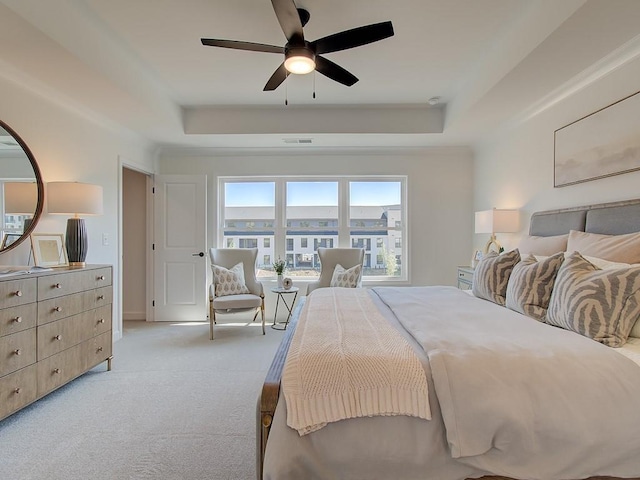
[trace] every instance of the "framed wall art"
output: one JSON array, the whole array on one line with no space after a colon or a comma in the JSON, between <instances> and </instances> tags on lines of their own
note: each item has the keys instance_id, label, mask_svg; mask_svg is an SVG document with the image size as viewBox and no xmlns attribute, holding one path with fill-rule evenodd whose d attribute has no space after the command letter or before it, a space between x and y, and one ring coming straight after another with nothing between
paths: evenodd
<instances>
[{"instance_id":1,"label":"framed wall art","mask_svg":"<svg viewBox=\"0 0 640 480\"><path fill-rule=\"evenodd\" d=\"M34 259L35 266L47 267L68 266L68 261L66 251L64 245L63 234L51 234L33 233L30 236Z\"/></svg>"},{"instance_id":2,"label":"framed wall art","mask_svg":"<svg viewBox=\"0 0 640 480\"><path fill-rule=\"evenodd\" d=\"M554 132L554 187L561 187L633 171L640 170L640 101L640 91L559 129Z\"/></svg>"}]
</instances>

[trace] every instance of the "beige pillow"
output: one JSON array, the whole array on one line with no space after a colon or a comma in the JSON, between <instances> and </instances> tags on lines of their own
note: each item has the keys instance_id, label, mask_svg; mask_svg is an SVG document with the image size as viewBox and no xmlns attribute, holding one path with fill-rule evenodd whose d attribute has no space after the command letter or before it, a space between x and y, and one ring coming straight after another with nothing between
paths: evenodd
<instances>
[{"instance_id":1,"label":"beige pillow","mask_svg":"<svg viewBox=\"0 0 640 480\"><path fill-rule=\"evenodd\" d=\"M564 253L560 252L539 262L532 254L514 266L508 282L506 297L506 307L540 321L544 321L551 296L556 276L559 269L564 260Z\"/></svg>"},{"instance_id":2,"label":"beige pillow","mask_svg":"<svg viewBox=\"0 0 640 480\"><path fill-rule=\"evenodd\" d=\"M240 262L230 269L216 265L212 265L215 288L215 295L219 297L223 296L232 295L245 294L250 293L249 289L245 286L244 269L243 262Z\"/></svg>"},{"instance_id":3,"label":"beige pillow","mask_svg":"<svg viewBox=\"0 0 640 480\"><path fill-rule=\"evenodd\" d=\"M521 260L518 249L498 255L494 252L490 252L480 261L475 270L472 287L472 292L474 296L488 300L500 305L504 306L508 281L514 266Z\"/></svg>"},{"instance_id":4,"label":"beige pillow","mask_svg":"<svg viewBox=\"0 0 640 480\"><path fill-rule=\"evenodd\" d=\"M330 284L331 287L337 287L354 288L358 286L362 269L362 265L357 265L348 269L346 269L339 264L337 264L334 270Z\"/></svg>"},{"instance_id":5,"label":"beige pillow","mask_svg":"<svg viewBox=\"0 0 640 480\"><path fill-rule=\"evenodd\" d=\"M571 253L575 251L579 252L583 255L595 257L613 262L618 262L631 264L640 263L640 233L636 233L620 235L605 235L582 232L572 230L570 232L567 247L567 251Z\"/></svg>"},{"instance_id":6,"label":"beige pillow","mask_svg":"<svg viewBox=\"0 0 640 480\"><path fill-rule=\"evenodd\" d=\"M539 236L530 236L528 235L522 238L519 244L518 249L522 257L528 254L532 254L538 256L550 256L560 252L566 251L569 234L545 237Z\"/></svg>"},{"instance_id":7,"label":"beige pillow","mask_svg":"<svg viewBox=\"0 0 640 480\"><path fill-rule=\"evenodd\" d=\"M547 323L579 333L611 347L620 347L625 343L640 314L640 267L602 270L584 259L579 253L575 252L564 261L557 275L546 318Z\"/></svg>"}]
</instances>

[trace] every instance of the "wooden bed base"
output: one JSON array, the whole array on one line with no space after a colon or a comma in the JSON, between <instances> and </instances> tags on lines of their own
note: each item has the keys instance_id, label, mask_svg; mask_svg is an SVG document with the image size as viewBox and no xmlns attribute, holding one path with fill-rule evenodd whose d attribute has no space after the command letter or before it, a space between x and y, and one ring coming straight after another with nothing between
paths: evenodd
<instances>
[{"instance_id":1,"label":"wooden bed base","mask_svg":"<svg viewBox=\"0 0 640 480\"><path fill-rule=\"evenodd\" d=\"M267 373L257 405L257 428L256 437L257 441L256 470L258 480L263 480L263 467L265 451L270 430L279 396L281 378L286 358L306 297L300 297L298 305L294 309L290 322ZM479 480L515 480L508 477L496 476L484 476ZM623 480L616 477L600 477L591 477L585 480ZM639 476L624 480L640 480Z\"/></svg>"}]
</instances>

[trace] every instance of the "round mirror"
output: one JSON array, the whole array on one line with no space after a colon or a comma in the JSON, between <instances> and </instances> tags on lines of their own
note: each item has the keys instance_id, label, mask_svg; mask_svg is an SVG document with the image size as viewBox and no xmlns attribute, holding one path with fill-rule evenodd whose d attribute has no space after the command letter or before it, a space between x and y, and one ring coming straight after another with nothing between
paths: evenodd
<instances>
[{"instance_id":1,"label":"round mirror","mask_svg":"<svg viewBox=\"0 0 640 480\"><path fill-rule=\"evenodd\" d=\"M26 239L35 227L43 209L44 193L44 187L38 166L32 153L22 139L10 127L0 120L0 214L2 212L0 252L4 252L16 247Z\"/></svg>"}]
</instances>

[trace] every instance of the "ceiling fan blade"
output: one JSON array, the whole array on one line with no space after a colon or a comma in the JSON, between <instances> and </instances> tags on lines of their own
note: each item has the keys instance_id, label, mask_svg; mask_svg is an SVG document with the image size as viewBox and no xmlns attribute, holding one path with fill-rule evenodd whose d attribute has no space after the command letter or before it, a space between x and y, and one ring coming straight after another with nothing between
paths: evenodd
<instances>
[{"instance_id":1,"label":"ceiling fan blade","mask_svg":"<svg viewBox=\"0 0 640 480\"><path fill-rule=\"evenodd\" d=\"M280 47L271 45L240 41L213 39L208 39L202 38L201 41L204 46L211 46L242 50L249 51L284 54L284 47Z\"/></svg>"},{"instance_id":2,"label":"ceiling fan blade","mask_svg":"<svg viewBox=\"0 0 640 480\"><path fill-rule=\"evenodd\" d=\"M264 87L263 91L273 91L285 81L288 73L283 62L276 70L272 75Z\"/></svg>"},{"instance_id":3,"label":"ceiling fan blade","mask_svg":"<svg viewBox=\"0 0 640 480\"><path fill-rule=\"evenodd\" d=\"M388 21L360 27L338 33L322 38L310 43L316 54L330 53L360 46L375 42L395 35L391 21Z\"/></svg>"},{"instance_id":4,"label":"ceiling fan blade","mask_svg":"<svg viewBox=\"0 0 640 480\"><path fill-rule=\"evenodd\" d=\"M316 70L320 73L333 80L347 86L351 86L357 82L358 82L358 78L343 68L328 59L318 56L315 57L316 64Z\"/></svg>"},{"instance_id":5,"label":"ceiling fan blade","mask_svg":"<svg viewBox=\"0 0 640 480\"><path fill-rule=\"evenodd\" d=\"M271 0L276 16L285 35L285 36L290 43L303 43L304 41L303 28L299 13L293 0Z\"/></svg>"}]
</instances>

